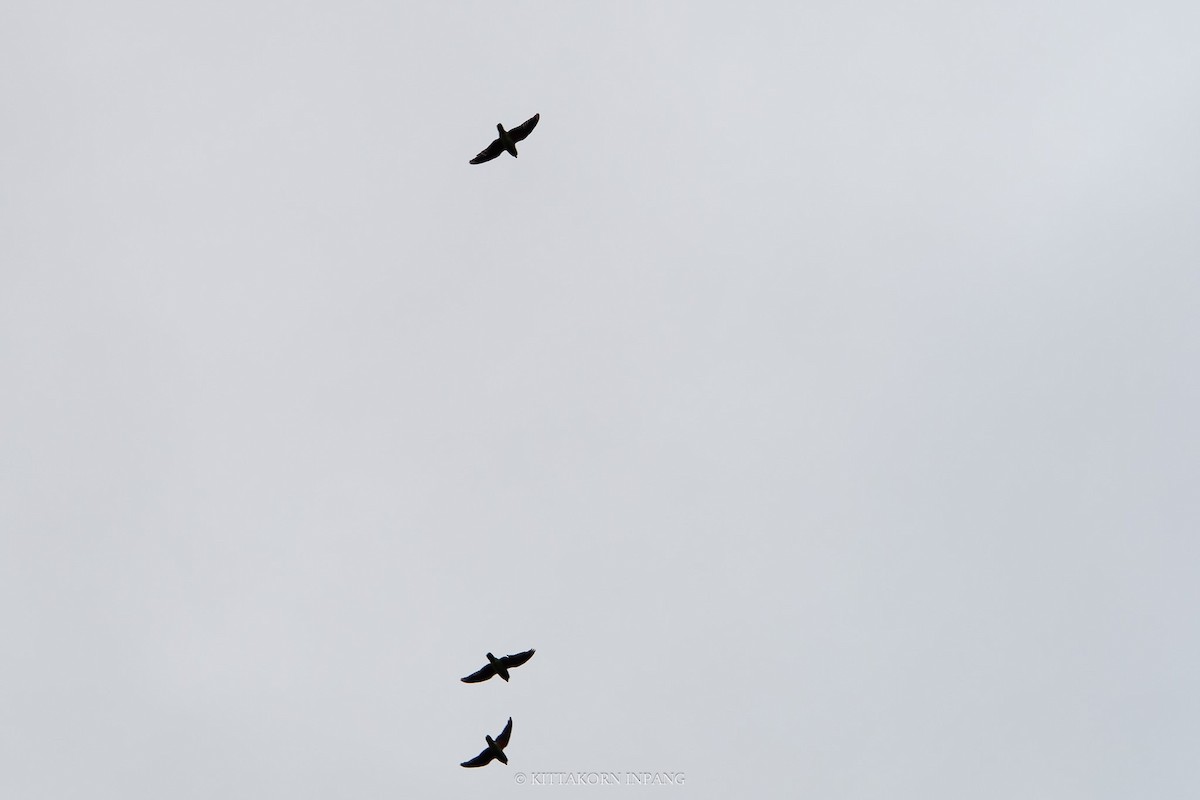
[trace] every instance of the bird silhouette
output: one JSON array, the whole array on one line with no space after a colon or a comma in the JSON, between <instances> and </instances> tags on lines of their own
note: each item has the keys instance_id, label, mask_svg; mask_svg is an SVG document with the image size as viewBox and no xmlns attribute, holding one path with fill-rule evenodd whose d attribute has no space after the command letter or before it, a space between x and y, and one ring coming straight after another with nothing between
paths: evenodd
<instances>
[{"instance_id":1,"label":"bird silhouette","mask_svg":"<svg viewBox=\"0 0 1200 800\"><path fill-rule=\"evenodd\" d=\"M461 763L462 767L472 768L485 766L495 759L504 764L508 764L508 759L504 752L504 748L508 745L512 729L512 718L510 717L500 735L494 740L490 735L484 736L488 746L476 757Z\"/></svg>"},{"instance_id":2,"label":"bird silhouette","mask_svg":"<svg viewBox=\"0 0 1200 800\"><path fill-rule=\"evenodd\" d=\"M515 144L525 139L539 122L540 114L535 115L511 130L506 131L501 123L497 123L497 128L499 136L468 163L475 164L480 164L491 160L499 156L502 152L507 151L515 158L519 155Z\"/></svg>"},{"instance_id":3,"label":"bird silhouette","mask_svg":"<svg viewBox=\"0 0 1200 800\"><path fill-rule=\"evenodd\" d=\"M517 667L527 662L535 653L534 648L524 652L497 658L490 652L486 654L489 663L474 673L461 679L464 683L476 683L488 680L495 675L499 675L505 682L509 681L509 669Z\"/></svg>"}]
</instances>

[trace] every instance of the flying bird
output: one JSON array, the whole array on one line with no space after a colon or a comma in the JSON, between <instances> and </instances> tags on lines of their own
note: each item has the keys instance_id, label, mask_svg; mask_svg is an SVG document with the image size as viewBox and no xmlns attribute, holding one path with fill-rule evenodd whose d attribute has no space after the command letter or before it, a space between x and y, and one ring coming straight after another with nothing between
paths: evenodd
<instances>
[{"instance_id":1,"label":"flying bird","mask_svg":"<svg viewBox=\"0 0 1200 800\"><path fill-rule=\"evenodd\" d=\"M492 143L469 162L473 164L480 164L491 160L499 156L503 152L507 150L515 159L518 155L516 143L525 139L532 131L540 119L540 113L535 115L511 130L506 131L501 123L497 123L497 128L499 135Z\"/></svg>"},{"instance_id":2,"label":"flying bird","mask_svg":"<svg viewBox=\"0 0 1200 800\"><path fill-rule=\"evenodd\" d=\"M504 752L504 748L508 745L512 729L512 718L510 717L500 735L494 740L490 735L484 736L488 746L476 757L461 763L462 767L472 768L485 766L495 759L507 765L508 759Z\"/></svg>"},{"instance_id":3,"label":"flying bird","mask_svg":"<svg viewBox=\"0 0 1200 800\"><path fill-rule=\"evenodd\" d=\"M517 667L527 662L535 653L534 648L524 652L497 658L490 652L486 654L489 663L474 673L461 679L464 683L476 683L488 680L495 675L499 675L505 682L509 681L509 669Z\"/></svg>"}]
</instances>

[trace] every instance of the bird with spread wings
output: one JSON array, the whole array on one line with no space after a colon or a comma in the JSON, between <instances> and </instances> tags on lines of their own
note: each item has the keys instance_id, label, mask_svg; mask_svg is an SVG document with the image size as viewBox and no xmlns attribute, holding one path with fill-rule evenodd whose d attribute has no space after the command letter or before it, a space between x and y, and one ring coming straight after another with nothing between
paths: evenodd
<instances>
[{"instance_id":1,"label":"bird with spread wings","mask_svg":"<svg viewBox=\"0 0 1200 800\"><path fill-rule=\"evenodd\" d=\"M536 114L516 127L506 131L501 123L497 123L497 128L499 136L494 140L482 151L469 162L472 164L480 164L494 159L507 150L515 159L518 155L516 144L528 137L540 120L540 114Z\"/></svg>"},{"instance_id":2,"label":"bird with spread wings","mask_svg":"<svg viewBox=\"0 0 1200 800\"><path fill-rule=\"evenodd\" d=\"M490 652L486 654L489 663L474 673L461 679L464 683L476 683L488 680L498 674L505 682L509 681L509 670L524 664L534 655L535 650L531 649L524 652L505 656L497 658Z\"/></svg>"},{"instance_id":3,"label":"bird with spread wings","mask_svg":"<svg viewBox=\"0 0 1200 800\"><path fill-rule=\"evenodd\" d=\"M504 751L510 740L512 729L512 718L510 717L500 735L494 739L489 735L485 736L487 747L477 756L467 761L460 763L462 767L472 768L485 766L495 759L504 764L508 764L508 759Z\"/></svg>"}]
</instances>

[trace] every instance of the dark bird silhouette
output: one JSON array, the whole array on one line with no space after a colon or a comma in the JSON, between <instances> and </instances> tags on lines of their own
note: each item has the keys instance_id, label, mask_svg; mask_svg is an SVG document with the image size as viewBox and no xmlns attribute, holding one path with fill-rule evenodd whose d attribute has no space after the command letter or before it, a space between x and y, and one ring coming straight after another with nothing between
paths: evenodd
<instances>
[{"instance_id":1,"label":"dark bird silhouette","mask_svg":"<svg viewBox=\"0 0 1200 800\"><path fill-rule=\"evenodd\" d=\"M461 763L461 766L471 768L484 766L496 759L507 765L508 759L504 752L504 748L508 745L512 729L512 718L510 717L500 735L495 740L489 735L484 737L488 746L476 757Z\"/></svg>"},{"instance_id":2,"label":"dark bird silhouette","mask_svg":"<svg viewBox=\"0 0 1200 800\"><path fill-rule=\"evenodd\" d=\"M473 164L480 164L491 160L499 156L505 150L515 158L519 155L516 148L516 143L525 139L532 131L540 119L540 113L535 115L511 130L506 131L501 123L496 125L499 135L492 143L469 162Z\"/></svg>"},{"instance_id":3,"label":"dark bird silhouette","mask_svg":"<svg viewBox=\"0 0 1200 800\"><path fill-rule=\"evenodd\" d=\"M497 658L490 652L486 654L489 663L476 672L466 677L462 678L462 682L471 683L476 683L488 680L495 675L499 675L505 682L509 681L509 669L517 667L527 662L535 653L534 648L524 652Z\"/></svg>"}]
</instances>

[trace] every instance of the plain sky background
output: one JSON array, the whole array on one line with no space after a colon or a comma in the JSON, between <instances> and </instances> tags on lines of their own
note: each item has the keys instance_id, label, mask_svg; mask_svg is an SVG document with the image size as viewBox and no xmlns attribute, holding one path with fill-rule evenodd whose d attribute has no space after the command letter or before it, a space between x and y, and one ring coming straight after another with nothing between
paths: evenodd
<instances>
[{"instance_id":1,"label":"plain sky background","mask_svg":"<svg viewBox=\"0 0 1200 800\"><path fill-rule=\"evenodd\" d=\"M0 10L0 788L3 798L406 798L618 796L1047 800L1200 797L1200 6L1193 2L384 2L5 2ZM516 786L516 771L684 771L683 788ZM542 113L519 158L468 166L496 131ZM460 685L485 654L539 650L508 684ZM460 769L512 715L511 765Z\"/></svg>"}]
</instances>

